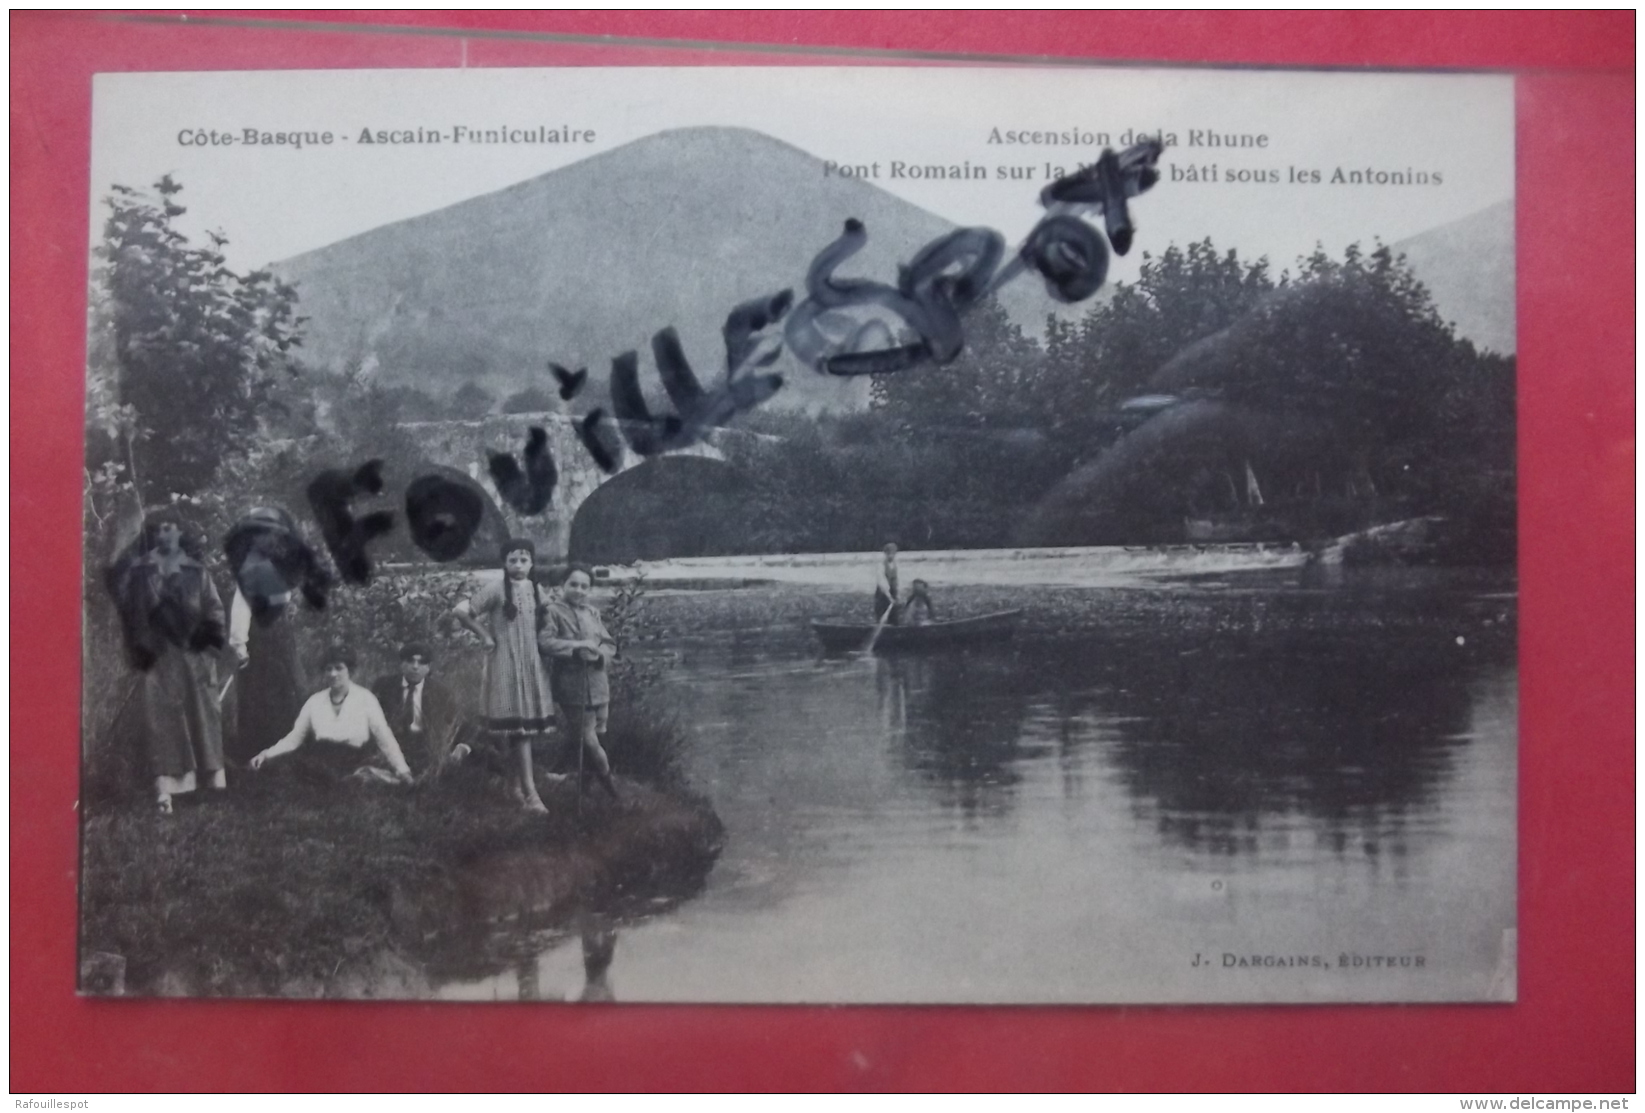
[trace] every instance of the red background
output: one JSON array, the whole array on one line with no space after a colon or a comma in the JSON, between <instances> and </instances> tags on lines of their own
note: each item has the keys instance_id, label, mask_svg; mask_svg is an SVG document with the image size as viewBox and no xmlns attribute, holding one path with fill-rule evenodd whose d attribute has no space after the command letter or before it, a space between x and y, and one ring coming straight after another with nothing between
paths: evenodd
<instances>
[{"instance_id":1,"label":"red background","mask_svg":"<svg viewBox=\"0 0 1645 1113\"><path fill-rule=\"evenodd\" d=\"M1631 1091L1635 1088L1634 637L1634 13L1583 14L909 13L343 13L297 16L309 30L194 16L158 22L41 13L12 15L12 646L11 862L12 1090L17 1091L232 1089L918 1089ZM1521 514L1521 731L1520 1001L1516 1006L1197 1008L690 1008L79 1000L74 996L79 575L90 78L97 71L500 65L683 61L645 49L602 50L496 35L510 30L769 44L1193 63L1501 69L1517 73ZM386 22L425 33L343 33L322 24ZM691 58L733 65L787 61L758 52ZM444 27L478 32L465 43L425 32Z\"/></svg>"}]
</instances>

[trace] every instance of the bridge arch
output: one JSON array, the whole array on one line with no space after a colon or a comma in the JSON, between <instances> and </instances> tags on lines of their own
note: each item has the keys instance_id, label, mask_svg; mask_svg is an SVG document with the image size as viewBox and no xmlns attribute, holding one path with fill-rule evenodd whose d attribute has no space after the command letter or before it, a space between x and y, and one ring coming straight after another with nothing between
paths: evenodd
<instances>
[{"instance_id":1,"label":"bridge arch","mask_svg":"<svg viewBox=\"0 0 1645 1113\"><path fill-rule=\"evenodd\" d=\"M569 532L568 555L571 560L594 564L625 564L640 560L731 554L747 550L749 477L745 473L724 461L705 456L665 455L648 461L608 479L584 499L574 515Z\"/></svg>"},{"instance_id":2,"label":"bridge arch","mask_svg":"<svg viewBox=\"0 0 1645 1113\"><path fill-rule=\"evenodd\" d=\"M576 417L562 413L492 415L478 419L406 422L399 426L415 441L425 460L441 466L441 474L464 476L487 495L488 506L498 509L506 535L531 538L543 559L560 559L570 554L572 525L585 502L607 486L629 475L669 461L704 459L723 462L726 444L749 438L772 439L731 429L710 430L701 443L648 460L624 448L620 453L615 474L607 473L583 447ZM549 452L556 464L558 480L551 504L540 514L522 515L502 500L486 468L492 453L521 454L531 427L542 427L547 434ZM644 551L657 552L664 538L653 529ZM689 530L681 530L682 544L695 545ZM640 484L667 481L650 473ZM703 480L714 490L716 481L705 476ZM597 548L608 551L615 547L603 542ZM620 524L623 514L610 524ZM478 539L473 549L481 551Z\"/></svg>"}]
</instances>

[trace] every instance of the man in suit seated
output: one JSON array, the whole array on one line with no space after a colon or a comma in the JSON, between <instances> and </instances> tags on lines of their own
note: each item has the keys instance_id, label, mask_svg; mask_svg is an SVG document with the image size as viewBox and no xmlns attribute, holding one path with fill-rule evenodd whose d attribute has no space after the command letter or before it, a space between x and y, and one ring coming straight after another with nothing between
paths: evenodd
<instances>
[{"instance_id":1,"label":"man in suit seated","mask_svg":"<svg viewBox=\"0 0 1645 1113\"><path fill-rule=\"evenodd\" d=\"M408 642L400 648L401 672L381 677L371 686L413 772L420 775L442 764L452 756L453 741L459 724L458 708L455 699L445 687L429 677L433 657L424 643Z\"/></svg>"}]
</instances>

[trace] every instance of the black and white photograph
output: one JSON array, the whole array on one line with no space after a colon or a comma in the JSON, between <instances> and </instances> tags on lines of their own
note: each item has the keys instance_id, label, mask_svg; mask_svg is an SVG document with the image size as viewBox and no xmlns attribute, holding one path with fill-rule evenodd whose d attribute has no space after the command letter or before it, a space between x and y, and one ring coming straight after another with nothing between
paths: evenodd
<instances>
[{"instance_id":1,"label":"black and white photograph","mask_svg":"<svg viewBox=\"0 0 1645 1113\"><path fill-rule=\"evenodd\" d=\"M1513 79L1502 75L1084 67L882 66L100 73L93 84L87 340L78 990L84 995L525 1002L1008 1004L1510 1002L1516 999L1518 628Z\"/></svg>"}]
</instances>

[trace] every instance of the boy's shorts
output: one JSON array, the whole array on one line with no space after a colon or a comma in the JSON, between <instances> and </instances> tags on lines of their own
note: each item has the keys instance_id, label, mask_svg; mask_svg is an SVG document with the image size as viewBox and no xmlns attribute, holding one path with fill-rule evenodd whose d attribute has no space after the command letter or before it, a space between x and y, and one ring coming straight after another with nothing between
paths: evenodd
<instances>
[{"instance_id":1,"label":"boy's shorts","mask_svg":"<svg viewBox=\"0 0 1645 1113\"><path fill-rule=\"evenodd\" d=\"M556 713L562 731L574 736L579 736L583 725L583 715L594 715L596 733L603 733L607 730L609 714L609 703L605 703L579 708L557 702Z\"/></svg>"}]
</instances>

